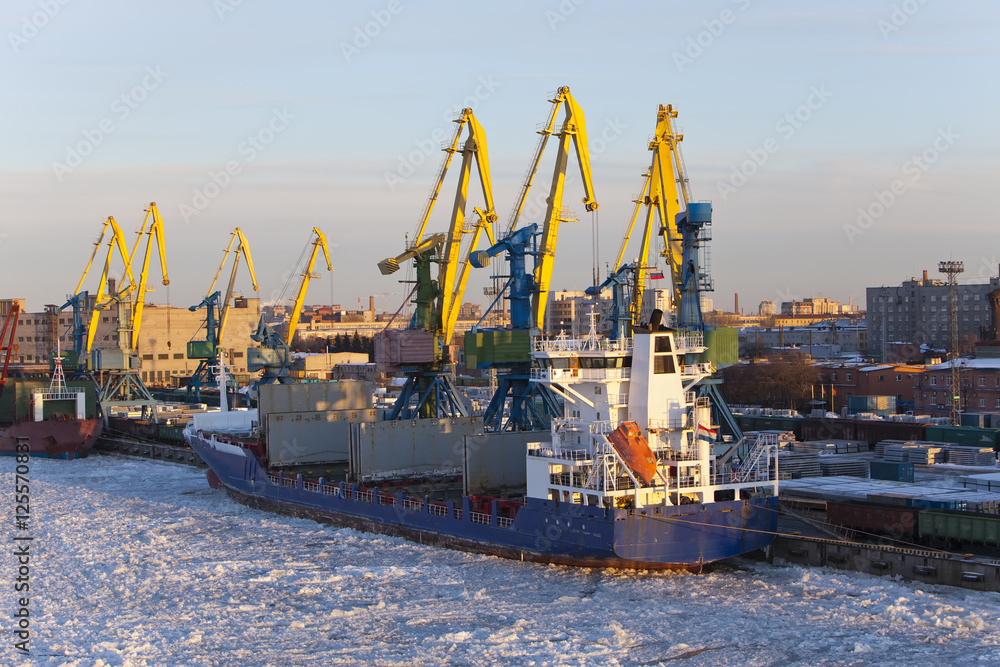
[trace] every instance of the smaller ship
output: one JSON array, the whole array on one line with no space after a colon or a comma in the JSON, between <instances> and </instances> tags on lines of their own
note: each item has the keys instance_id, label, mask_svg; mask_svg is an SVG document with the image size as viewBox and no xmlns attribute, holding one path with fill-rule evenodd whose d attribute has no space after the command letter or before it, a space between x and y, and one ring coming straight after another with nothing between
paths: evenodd
<instances>
[{"instance_id":1,"label":"smaller ship","mask_svg":"<svg viewBox=\"0 0 1000 667\"><path fill-rule=\"evenodd\" d=\"M68 386L63 370L61 357L57 350L51 381L46 385L44 381L10 380L6 378L6 359L3 368L3 380L0 384L0 455L16 455L18 442L26 439L33 457L72 459L84 457L92 450L103 429L103 420L95 414L88 415L88 402L92 407L97 403L92 389L88 401L88 385L93 388L93 383L80 382Z\"/></svg>"}]
</instances>

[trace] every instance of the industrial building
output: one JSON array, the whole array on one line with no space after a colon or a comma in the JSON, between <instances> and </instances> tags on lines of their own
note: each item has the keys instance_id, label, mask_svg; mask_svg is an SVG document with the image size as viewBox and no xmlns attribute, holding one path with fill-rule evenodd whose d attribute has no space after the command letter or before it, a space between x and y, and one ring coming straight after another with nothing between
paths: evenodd
<instances>
[{"instance_id":1,"label":"industrial building","mask_svg":"<svg viewBox=\"0 0 1000 667\"><path fill-rule=\"evenodd\" d=\"M896 287L867 287L867 319L871 354L880 360L886 359L886 346L892 342L911 343L948 351L951 345L950 326L950 287L946 281L929 278L926 269L921 279L911 279ZM994 276L988 282L956 284L958 341L962 347L978 338L983 328L989 326L991 320L988 295L1000 287L1000 280Z\"/></svg>"},{"instance_id":2,"label":"industrial building","mask_svg":"<svg viewBox=\"0 0 1000 667\"><path fill-rule=\"evenodd\" d=\"M204 339L205 310L146 304L137 350L141 358L140 377L149 386L177 386L197 369L199 359L188 359L186 353L187 341ZM60 312L58 306L50 305L43 312L23 313L19 316L16 337L18 347L17 355L11 359L22 365L48 365L49 358L56 348L55 340L58 336L60 349L65 353L73 349L72 331L73 315L69 309ZM220 346L226 350L231 371L238 374L247 374L246 349L259 346L249 337L256 329L260 314L260 299L236 297L230 310L224 338ZM118 349L117 311L111 309L101 312L98 316L94 347L103 350ZM90 309L84 312L84 321L89 323Z\"/></svg>"},{"instance_id":3,"label":"industrial building","mask_svg":"<svg viewBox=\"0 0 1000 667\"><path fill-rule=\"evenodd\" d=\"M802 326L754 327L745 327L740 329L740 356L766 356L765 351L769 349L795 347L811 357L819 359L847 356L866 356L868 349L868 331L864 320L840 319L830 319Z\"/></svg>"}]
</instances>

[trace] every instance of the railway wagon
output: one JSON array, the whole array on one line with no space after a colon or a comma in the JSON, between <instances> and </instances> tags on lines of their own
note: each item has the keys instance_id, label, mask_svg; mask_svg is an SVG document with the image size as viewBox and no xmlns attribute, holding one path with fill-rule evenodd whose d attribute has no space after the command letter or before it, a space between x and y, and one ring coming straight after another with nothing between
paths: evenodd
<instances>
[{"instance_id":1,"label":"railway wagon","mask_svg":"<svg viewBox=\"0 0 1000 667\"><path fill-rule=\"evenodd\" d=\"M911 541L917 537L919 508L899 505L867 503L852 501L827 501L827 520L831 523L864 532L888 536L895 539Z\"/></svg>"},{"instance_id":2,"label":"railway wagon","mask_svg":"<svg viewBox=\"0 0 1000 667\"><path fill-rule=\"evenodd\" d=\"M924 509L918 515L918 535L921 542L929 544L946 543L957 544L961 543L972 544L982 544L996 547L1000 546L1000 515L961 511Z\"/></svg>"}]
</instances>

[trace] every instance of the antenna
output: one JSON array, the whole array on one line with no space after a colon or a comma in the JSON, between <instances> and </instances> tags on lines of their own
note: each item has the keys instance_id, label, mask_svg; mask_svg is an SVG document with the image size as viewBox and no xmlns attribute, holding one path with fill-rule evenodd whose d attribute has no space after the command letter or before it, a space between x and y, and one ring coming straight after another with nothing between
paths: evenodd
<instances>
[{"instance_id":1,"label":"antenna","mask_svg":"<svg viewBox=\"0 0 1000 667\"><path fill-rule=\"evenodd\" d=\"M950 398L951 410L950 417L953 425L960 425L961 401L961 392L958 362L959 354L957 276L964 272L964 264L960 261L941 261L938 266L939 272L947 275L949 288L950 312L950 329L949 354L951 361L951 394Z\"/></svg>"}]
</instances>

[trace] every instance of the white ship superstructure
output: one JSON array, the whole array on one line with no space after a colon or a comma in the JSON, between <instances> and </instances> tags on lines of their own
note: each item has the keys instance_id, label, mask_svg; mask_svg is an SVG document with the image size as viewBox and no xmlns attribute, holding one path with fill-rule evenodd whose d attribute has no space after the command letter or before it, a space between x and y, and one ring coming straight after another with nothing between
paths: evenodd
<instances>
[{"instance_id":1,"label":"white ship superstructure","mask_svg":"<svg viewBox=\"0 0 1000 667\"><path fill-rule=\"evenodd\" d=\"M765 438L752 443L734 443L717 457L714 451L719 429L713 424L710 399L698 396L697 385L713 373L710 363L684 363L685 357L699 356L705 350L701 335L658 330L619 340L600 339L594 335L577 339L563 338L535 341L532 381L546 384L565 400L564 418L553 421L551 442L530 445L527 461L527 496L586 505L621 508L689 504L739 499L753 494L778 495L775 444ZM743 454L740 461L734 455L738 449Z\"/></svg>"}]
</instances>

